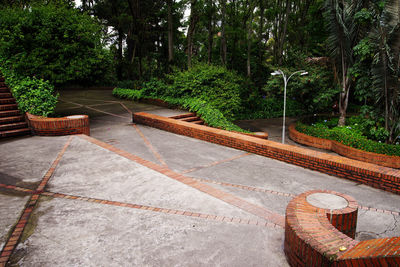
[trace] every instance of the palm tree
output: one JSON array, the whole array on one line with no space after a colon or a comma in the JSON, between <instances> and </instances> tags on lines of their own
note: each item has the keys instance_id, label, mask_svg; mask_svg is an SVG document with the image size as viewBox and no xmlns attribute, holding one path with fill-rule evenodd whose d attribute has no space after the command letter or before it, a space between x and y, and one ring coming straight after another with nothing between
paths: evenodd
<instances>
[{"instance_id":1,"label":"palm tree","mask_svg":"<svg viewBox=\"0 0 400 267\"><path fill-rule=\"evenodd\" d=\"M389 134L387 142L392 143L399 137L395 135L400 131L400 46L400 2L397 0L388 0L383 11L378 14L375 19L375 26L370 35L370 38L375 49L377 51L374 57L372 68L373 78L373 88L376 94L377 104L382 103L376 107L383 107L383 111L385 120L385 128ZM379 6L375 5L374 9L379 11Z\"/></svg>"},{"instance_id":2,"label":"palm tree","mask_svg":"<svg viewBox=\"0 0 400 267\"><path fill-rule=\"evenodd\" d=\"M328 38L328 47L331 53L331 56L336 67L335 68L337 82L341 89L339 99L339 110L340 116L338 124L340 126L345 126L346 114L352 82L352 78L350 74L350 70L355 61L353 49L357 44L361 38L359 28L355 20L355 14L363 8L363 0L326 0L326 17L330 34Z\"/></svg>"}]
</instances>

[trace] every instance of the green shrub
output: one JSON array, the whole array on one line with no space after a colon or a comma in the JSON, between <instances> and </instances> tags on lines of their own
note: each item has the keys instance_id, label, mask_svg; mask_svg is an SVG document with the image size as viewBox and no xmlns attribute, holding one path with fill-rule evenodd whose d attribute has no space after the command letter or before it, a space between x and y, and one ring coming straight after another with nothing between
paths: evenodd
<instances>
[{"instance_id":1,"label":"green shrub","mask_svg":"<svg viewBox=\"0 0 400 267\"><path fill-rule=\"evenodd\" d=\"M132 100L138 100L142 98L143 91L141 90L126 89L120 88L115 88L112 93L113 93L114 96L121 98Z\"/></svg>"},{"instance_id":2,"label":"green shrub","mask_svg":"<svg viewBox=\"0 0 400 267\"><path fill-rule=\"evenodd\" d=\"M305 134L316 137L325 139L334 140L351 147L362 150L375 153L396 156L400 156L400 145L392 145L367 139L362 133L359 129L352 128L351 126L337 127L331 129L326 125L321 124L323 123L316 123L312 125L307 125L303 123L298 122L296 126L296 130Z\"/></svg>"},{"instance_id":3,"label":"green shrub","mask_svg":"<svg viewBox=\"0 0 400 267\"><path fill-rule=\"evenodd\" d=\"M102 82L106 79L110 79L110 74L113 70L113 62L111 52L102 46L102 30L95 18L76 9L66 6L49 3L45 5L35 5L29 8L8 8L0 9L0 57L11 62L15 72L20 75L40 78L49 81L53 84L61 85L67 83L93 84Z\"/></svg>"},{"instance_id":4,"label":"green shrub","mask_svg":"<svg viewBox=\"0 0 400 267\"><path fill-rule=\"evenodd\" d=\"M177 98L195 98L203 100L207 102L222 112L226 118L231 119L241 111L242 105L240 95L244 81L236 72L230 71L223 67L204 64L199 64L186 71L177 71L167 75L167 83L154 79L143 85L146 95L159 96Z\"/></svg>"},{"instance_id":5,"label":"green shrub","mask_svg":"<svg viewBox=\"0 0 400 267\"><path fill-rule=\"evenodd\" d=\"M35 115L42 116L46 117L54 113L57 102L58 95L54 95L54 87L47 81L41 79L25 77L22 77L16 74L8 68L0 67L0 71L3 75L6 83L9 87L12 93L15 98L17 103L20 110L24 112L28 112Z\"/></svg>"},{"instance_id":6,"label":"green shrub","mask_svg":"<svg viewBox=\"0 0 400 267\"><path fill-rule=\"evenodd\" d=\"M176 98L168 96L162 96L158 98L172 105L176 105L188 110L192 112L195 112L210 126L226 130L241 132L247 132L236 125L226 118L223 113L206 101L201 99L195 98L186 97L180 98ZM115 88L113 91L113 95L119 97L133 100L137 100L143 98L151 98L154 96L145 94L145 89L139 90L124 89L120 88Z\"/></svg>"}]
</instances>

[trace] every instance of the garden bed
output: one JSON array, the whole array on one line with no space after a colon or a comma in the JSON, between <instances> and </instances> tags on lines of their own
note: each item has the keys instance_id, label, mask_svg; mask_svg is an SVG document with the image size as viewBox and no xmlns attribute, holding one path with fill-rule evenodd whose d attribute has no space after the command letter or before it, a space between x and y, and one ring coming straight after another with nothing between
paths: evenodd
<instances>
[{"instance_id":1,"label":"garden bed","mask_svg":"<svg viewBox=\"0 0 400 267\"><path fill-rule=\"evenodd\" d=\"M296 142L302 144L318 148L324 149L331 150L343 156L354 159L383 166L388 167L400 169L400 157L396 156L392 156L381 154L369 152L347 146L339 142L332 140L325 139L311 136L300 132L296 130L295 124L291 124L289 128L289 134L291 139Z\"/></svg>"}]
</instances>

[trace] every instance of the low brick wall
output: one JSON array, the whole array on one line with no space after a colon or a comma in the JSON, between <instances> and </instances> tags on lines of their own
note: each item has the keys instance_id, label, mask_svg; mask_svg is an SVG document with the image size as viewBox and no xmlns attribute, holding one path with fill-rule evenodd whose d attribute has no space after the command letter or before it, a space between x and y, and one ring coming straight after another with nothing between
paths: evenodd
<instances>
[{"instance_id":1,"label":"low brick wall","mask_svg":"<svg viewBox=\"0 0 400 267\"><path fill-rule=\"evenodd\" d=\"M59 118L50 118L42 117L26 113L26 117L31 130L34 135L47 136L74 135L72 134L83 134L90 135L89 117L86 115L76 115Z\"/></svg>"},{"instance_id":2,"label":"low brick wall","mask_svg":"<svg viewBox=\"0 0 400 267\"><path fill-rule=\"evenodd\" d=\"M358 242L354 238L357 221L357 202L349 196L335 192L330 191L314 190L302 194L292 199L286 208L284 250L288 261L291 266L400 266L400 237L376 239ZM345 198L349 204L344 209L328 210L316 207L312 205L307 201L307 197L316 193L326 193L336 195Z\"/></svg>"},{"instance_id":3,"label":"low brick wall","mask_svg":"<svg viewBox=\"0 0 400 267\"><path fill-rule=\"evenodd\" d=\"M319 138L307 135L303 133L298 132L295 128L295 124L291 124L289 128L289 134L291 139L296 142L310 146L334 151L340 155L350 158L379 165L387 167L400 169L400 157L396 156L391 156L369 152L350 147L343 144L339 142L326 139Z\"/></svg>"},{"instance_id":4,"label":"low brick wall","mask_svg":"<svg viewBox=\"0 0 400 267\"><path fill-rule=\"evenodd\" d=\"M141 112L133 114L133 121L153 127L171 132L222 145L246 151L275 159L303 167L354 181L397 194L400 194L400 170L388 168L350 159L344 157L331 155L324 153L271 141L227 131L181 121L152 114Z\"/></svg>"},{"instance_id":5,"label":"low brick wall","mask_svg":"<svg viewBox=\"0 0 400 267\"><path fill-rule=\"evenodd\" d=\"M289 138L298 143L322 149L331 150L332 146L332 141L327 139L318 138L307 135L303 133L298 132L295 128L295 124L291 124L289 127Z\"/></svg>"}]
</instances>

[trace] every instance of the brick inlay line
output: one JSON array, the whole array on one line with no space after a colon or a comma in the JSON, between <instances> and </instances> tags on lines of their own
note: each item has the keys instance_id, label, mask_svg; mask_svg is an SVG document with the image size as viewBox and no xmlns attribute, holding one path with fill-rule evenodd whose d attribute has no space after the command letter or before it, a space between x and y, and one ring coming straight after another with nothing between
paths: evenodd
<instances>
[{"instance_id":1,"label":"brick inlay line","mask_svg":"<svg viewBox=\"0 0 400 267\"><path fill-rule=\"evenodd\" d=\"M122 116L108 112L97 109L89 105L85 105L77 103L76 103L69 101L61 100L67 103L74 104L74 105L78 105L79 107L83 107L89 109L102 113L116 117L124 118L125 119L129 118L130 120L130 117ZM120 102L115 101L114 104L118 104ZM96 101L100 101L104 102L106 101L98 100Z\"/></svg>"},{"instance_id":2,"label":"brick inlay line","mask_svg":"<svg viewBox=\"0 0 400 267\"><path fill-rule=\"evenodd\" d=\"M191 178L193 179L202 182L215 184L223 186L232 187L244 190L274 194L280 196L288 197L292 197L296 196L295 194L287 193L271 190L260 188L242 185L237 184L233 184L224 182L220 182L212 180L197 178ZM359 209L374 212L380 213L391 214L396 216L400 216L400 212L391 210L375 208L373 207L359 205L358 207ZM1 184L0 182L0 188L8 189L16 191L23 192L30 194L33 194L37 192L34 190L16 186L15 185Z\"/></svg>"},{"instance_id":3,"label":"brick inlay line","mask_svg":"<svg viewBox=\"0 0 400 267\"><path fill-rule=\"evenodd\" d=\"M175 215L179 215L191 217L196 217L211 220L223 222L229 222L243 224L256 225L277 228L275 227L283 228L280 226L269 222L256 220L246 219L235 217L221 216L202 213L180 210L149 206L115 201L111 201L107 200L94 198L71 195L67 194L50 192L43 192L42 195L58 198L66 199L77 200L95 203L105 205L109 205L130 208L144 210L169 214Z\"/></svg>"},{"instance_id":4,"label":"brick inlay line","mask_svg":"<svg viewBox=\"0 0 400 267\"><path fill-rule=\"evenodd\" d=\"M108 112L88 106L83 106L88 109L89 109L102 113L116 117L127 119L130 119L130 117L122 116Z\"/></svg>"},{"instance_id":5,"label":"brick inlay line","mask_svg":"<svg viewBox=\"0 0 400 267\"><path fill-rule=\"evenodd\" d=\"M280 196L289 197L293 197L296 195L289 193L285 193L272 190L265 189L261 188L243 185L216 181L215 180L211 180L199 178L192 178L192 179L202 182L214 184L228 187L232 187L244 190L250 191L261 192L270 194L274 194Z\"/></svg>"},{"instance_id":6,"label":"brick inlay line","mask_svg":"<svg viewBox=\"0 0 400 267\"><path fill-rule=\"evenodd\" d=\"M54 172L61 159L71 142L73 137L72 136L68 138L66 143L62 149L58 154L56 158L42 179L41 182L35 191L30 192L34 192L28 201L23 212L13 230L11 235L5 243L0 254L0 267L5 266L16 247L21 238L22 234L37 203L40 196ZM14 186L7 186L6 184L4 188L13 187L9 189L19 190L21 188ZM27 192L29 191L21 190Z\"/></svg>"},{"instance_id":7,"label":"brick inlay line","mask_svg":"<svg viewBox=\"0 0 400 267\"><path fill-rule=\"evenodd\" d=\"M165 161L158 151L157 151L151 143L145 136L138 126L135 124L133 124L133 126L137 132L143 140L145 144L152 153L163 166L167 167L167 165Z\"/></svg>"},{"instance_id":8,"label":"brick inlay line","mask_svg":"<svg viewBox=\"0 0 400 267\"><path fill-rule=\"evenodd\" d=\"M133 113L130 109L126 107L126 105L121 102L118 102L126 111L132 115Z\"/></svg>"},{"instance_id":9,"label":"brick inlay line","mask_svg":"<svg viewBox=\"0 0 400 267\"><path fill-rule=\"evenodd\" d=\"M242 158L246 156L251 155L251 153L243 153L243 154L226 159L210 163L211 164L206 164L201 166L192 168L187 170L182 171L181 174L185 174L196 171L202 169L211 167L224 163L233 161L237 159Z\"/></svg>"},{"instance_id":10,"label":"brick inlay line","mask_svg":"<svg viewBox=\"0 0 400 267\"><path fill-rule=\"evenodd\" d=\"M8 189L20 192L23 192L31 194L36 192L35 190L24 188L13 185L4 184L0 183L0 188Z\"/></svg>"},{"instance_id":11,"label":"brick inlay line","mask_svg":"<svg viewBox=\"0 0 400 267\"><path fill-rule=\"evenodd\" d=\"M77 135L81 138L85 139L90 142L119 155L142 165L167 176L168 177L178 181L214 197L227 203L259 217L272 222L284 228L284 216L271 211L265 208L251 203L233 195L203 183L201 183L189 177L184 176L167 168L148 161L108 144L91 137L84 135Z\"/></svg>"},{"instance_id":12,"label":"brick inlay line","mask_svg":"<svg viewBox=\"0 0 400 267\"><path fill-rule=\"evenodd\" d=\"M228 187L232 187L244 190L251 191L259 192L278 195L278 196L289 197L293 197L297 196L295 194L287 193L261 188L243 185L216 181L215 180L211 180L199 178L191 178L200 182L215 184ZM396 216L400 216L400 212L399 211L395 211L383 209L380 209L372 207L359 205L358 208L362 210L395 215Z\"/></svg>"}]
</instances>

